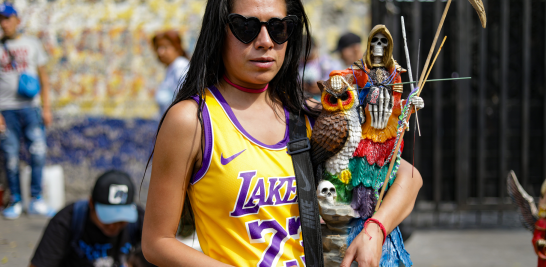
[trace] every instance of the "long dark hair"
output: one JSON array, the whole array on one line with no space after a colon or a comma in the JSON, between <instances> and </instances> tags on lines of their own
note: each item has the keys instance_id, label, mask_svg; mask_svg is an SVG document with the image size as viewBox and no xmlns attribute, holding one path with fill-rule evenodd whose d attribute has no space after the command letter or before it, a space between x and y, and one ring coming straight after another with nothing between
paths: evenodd
<instances>
[{"instance_id":1,"label":"long dark hair","mask_svg":"<svg viewBox=\"0 0 546 267\"><path fill-rule=\"evenodd\" d=\"M203 19L200 33L190 62L190 66L183 82L179 87L175 98L161 119L156 133L156 137L168 111L172 106L182 101L192 99L193 95L199 97L197 117L199 121L203 126L202 113L206 88L211 85L218 84L225 71L222 57L222 53L227 31L228 16L232 9L234 0L208 0ZM271 80L267 91L269 99L284 106L289 111L298 114L302 112L311 116L317 116L319 112L307 106L304 100L302 80L298 71L301 57L305 58L304 67L310 51L310 28L308 19L301 0L285 0L288 15L294 15L298 17L299 21L293 33L287 43L287 48L283 65L275 77ZM188 211L189 200L186 198L184 210ZM146 170L153 155L153 149L146 166ZM201 151L204 150L204 142L201 142Z\"/></svg>"},{"instance_id":2,"label":"long dark hair","mask_svg":"<svg viewBox=\"0 0 546 267\"><path fill-rule=\"evenodd\" d=\"M181 101L189 99L193 96L204 97L206 87L218 83L225 71L222 59L222 53L227 30L228 16L231 11L233 0L209 0L206 7L201 30L184 83L180 86L171 106ZM305 38L309 40L309 23L301 0L286 0L287 11L288 15L296 15L300 20L287 44L287 49L282 67L269 85L272 90L268 90L269 99L280 102L289 110L293 112L301 112L304 105L302 83L298 73L299 59L302 53L307 57L309 53L310 47L302 49L302 45L305 31Z\"/></svg>"}]
</instances>

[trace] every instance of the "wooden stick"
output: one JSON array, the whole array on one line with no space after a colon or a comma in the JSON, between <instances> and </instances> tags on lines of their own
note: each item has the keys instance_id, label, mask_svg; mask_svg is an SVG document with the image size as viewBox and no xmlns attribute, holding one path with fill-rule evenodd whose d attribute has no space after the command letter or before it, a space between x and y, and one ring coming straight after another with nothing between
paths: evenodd
<instances>
[{"instance_id":1,"label":"wooden stick","mask_svg":"<svg viewBox=\"0 0 546 267\"><path fill-rule=\"evenodd\" d=\"M439 36L449 9L452 0L448 0L445 8L440 22L434 39L431 47L418 85L419 91L417 95L418 97L421 91L421 86L425 78L426 73L428 72L428 66L436 45ZM395 162L398 154L403 137L405 133L405 124L401 127L403 127L403 131L396 145L395 151L391 159L388 171L383 184L379 198L376 205L375 212L379 209L383 197ZM406 124L411 116L411 112L407 117Z\"/></svg>"},{"instance_id":2,"label":"wooden stick","mask_svg":"<svg viewBox=\"0 0 546 267\"><path fill-rule=\"evenodd\" d=\"M396 160L399 149L405 133L405 126L404 129L402 133L401 134L400 138L396 144L396 148L395 152L392 157L391 160L386 178L385 179L378 201L376 205L375 212L379 209L381 201L384 195L386 187L388 183L388 180L392 171L394 164Z\"/></svg>"},{"instance_id":3,"label":"wooden stick","mask_svg":"<svg viewBox=\"0 0 546 267\"><path fill-rule=\"evenodd\" d=\"M421 86L424 80L426 72L427 72L430 61L430 60L435 49L436 44L440 34L442 28L450 6L452 0L448 0L448 1L445 8L439 25L434 39L430 50L424 67L419 82L418 87L421 88Z\"/></svg>"},{"instance_id":4,"label":"wooden stick","mask_svg":"<svg viewBox=\"0 0 546 267\"><path fill-rule=\"evenodd\" d=\"M441 51L444 44L447 38L447 36L445 36L438 50L430 68L427 73L424 81L422 86L424 87L424 85L428 80L429 75L433 67L440 52ZM419 95L422 89L420 86L418 94Z\"/></svg>"}]
</instances>

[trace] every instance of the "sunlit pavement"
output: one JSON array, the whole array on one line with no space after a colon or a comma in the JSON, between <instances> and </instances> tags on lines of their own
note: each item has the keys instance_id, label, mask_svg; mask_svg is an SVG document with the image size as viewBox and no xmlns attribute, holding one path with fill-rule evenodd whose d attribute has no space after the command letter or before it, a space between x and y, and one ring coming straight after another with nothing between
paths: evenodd
<instances>
[{"instance_id":1,"label":"sunlit pavement","mask_svg":"<svg viewBox=\"0 0 546 267\"><path fill-rule=\"evenodd\" d=\"M536 266L536 260L531 243L532 234L524 230L443 230L425 231L421 230L414 232L406 244L406 248L411 255L414 266L419 267L494 267L519 267ZM23 214L19 219L12 221L0 219L0 266L12 266L16 267L27 266L37 243L41 237L43 229L47 225L48 219L37 217L29 217ZM181 241L191 246L193 244L195 248L199 248L197 238L189 237Z\"/></svg>"},{"instance_id":2,"label":"sunlit pavement","mask_svg":"<svg viewBox=\"0 0 546 267\"><path fill-rule=\"evenodd\" d=\"M19 219L13 220L6 220L0 217L0 266L11 266L18 267L29 266L29 262L34 252L35 247L41 238L44 229L49 219L41 217L30 217L23 213Z\"/></svg>"},{"instance_id":3,"label":"sunlit pavement","mask_svg":"<svg viewBox=\"0 0 546 267\"><path fill-rule=\"evenodd\" d=\"M537 266L537 258L534 252L531 241L532 237L532 233L525 230L446 230L422 231L415 231L406 244L406 248L410 255L415 267L421 267L528 267Z\"/></svg>"}]
</instances>

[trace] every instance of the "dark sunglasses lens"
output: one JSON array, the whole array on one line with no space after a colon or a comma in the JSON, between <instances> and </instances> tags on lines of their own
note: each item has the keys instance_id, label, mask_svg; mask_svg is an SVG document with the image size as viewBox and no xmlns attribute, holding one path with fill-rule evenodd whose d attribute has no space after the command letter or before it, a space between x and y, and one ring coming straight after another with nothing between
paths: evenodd
<instances>
[{"instance_id":1,"label":"dark sunglasses lens","mask_svg":"<svg viewBox=\"0 0 546 267\"><path fill-rule=\"evenodd\" d=\"M287 41L294 29L295 24L293 20L286 20L273 19L269 21L269 25L268 29L270 36L276 43L281 44Z\"/></svg>"},{"instance_id":2,"label":"dark sunglasses lens","mask_svg":"<svg viewBox=\"0 0 546 267\"><path fill-rule=\"evenodd\" d=\"M258 34L261 27L260 22L256 19L248 19L241 17L235 17L230 20L231 28L234 35L239 38L242 42L247 43L251 42Z\"/></svg>"}]
</instances>

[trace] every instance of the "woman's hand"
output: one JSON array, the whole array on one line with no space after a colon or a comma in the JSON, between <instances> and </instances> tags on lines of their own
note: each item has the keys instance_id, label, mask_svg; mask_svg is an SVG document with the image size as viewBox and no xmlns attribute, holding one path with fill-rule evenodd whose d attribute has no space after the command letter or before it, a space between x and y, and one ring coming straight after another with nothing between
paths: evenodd
<instances>
[{"instance_id":1,"label":"woman's hand","mask_svg":"<svg viewBox=\"0 0 546 267\"><path fill-rule=\"evenodd\" d=\"M380 228L377 224L371 222L367 224L366 229L361 232L353 241L347 250L344 258L341 264L341 267L349 267L353 261L357 262L359 267L378 267L382 253L383 234Z\"/></svg>"}]
</instances>

